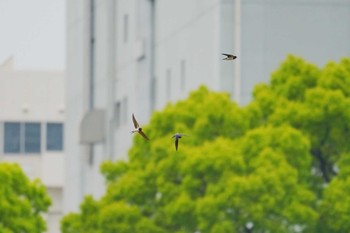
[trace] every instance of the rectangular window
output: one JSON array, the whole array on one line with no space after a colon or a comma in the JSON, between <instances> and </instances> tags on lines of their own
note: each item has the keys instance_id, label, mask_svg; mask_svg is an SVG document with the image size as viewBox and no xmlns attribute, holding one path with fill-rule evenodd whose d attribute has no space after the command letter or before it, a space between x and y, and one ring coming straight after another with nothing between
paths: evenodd
<instances>
[{"instance_id":1,"label":"rectangular window","mask_svg":"<svg viewBox=\"0 0 350 233\"><path fill-rule=\"evenodd\" d=\"M151 110L154 111L156 104L156 99L157 95L156 97L157 85L157 79L154 77L152 77L151 80Z\"/></svg>"},{"instance_id":2,"label":"rectangular window","mask_svg":"<svg viewBox=\"0 0 350 233\"><path fill-rule=\"evenodd\" d=\"M20 129L20 123L18 122L5 122L4 125L4 153L20 153L20 141L21 136Z\"/></svg>"},{"instance_id":3,"label":"rectangular window","mask_svg":"<svg viewBox=\"0 0 350 233\"><path fill-rule=\"evenodd\" d=\"M123 100L123 105L122 103L123 107L123 123L126 124L128 119L128 101L127 97L124 97Z\"/></svg>"},{"instance_id":4,"label":"rectangular window","mask_svg":"<svg viewBox=\"0 0 350 233\"><path fill-rule=\"evenodd\" d=\"M127 24L129 24L128 20L129 22L128 16L126 13L124 16L124 27L123 25L124 29L124 33L123 31L124 35L124 42L126 43L128 40L128 29L129 25Z\"/></svg>"},{"instance_id":5,"label":"rectangular window","mask_svg":"<svg viewBox=\"0 0 350 233\"><path fill-rule=\"evenodd\" d=\"M166 94L168 101L171 97L171 71L169 68L167 71L166 79L167 77L166 82L166 92L167 92Z\"/></svg>"},{"instance_id":6,"label":"rectangular window","mask_svg":"<svg viewBox=\"0 0 350 233\"><path fill-rule=\"evenodd\" d=\"M181 69L180 67L181 71L181 90L184 90L185 89L186 75L186 65L185 60L182 60L181 63Z\"/></svg>"},{"instance_id":7,"label":"rectangular window","mask_svg":"<svg viewBox=\"0 0 350 233\"><path fill-rule=\"evenodd\" d=\"M120 123L121 113L121 104L122 103L119 102L115 103L114 110L114 114L115 126L118 128L119 127L121 122Z\"/></svg>"},{"instance_id":8,"label":"rectangular window","mask_svg":"<svg viewBox=\"0 0 350 233\"><path fill-rule=\"evenodd\" d=\"M49 151L62 151L63 149L63 124L61 123L47 123L46 134L46 150Z\"/></svg>"},{"instance_id":9,"label":"rectangular window","mask_svg":"<svg viewBox=\"0 0 350 233\"><path fill-rule=\"evenodd\" d=\"M24 152L27 153L40 153L41 149L41 127L40 123L25 123L24 128Z\"/></svg>"}]
</instances>

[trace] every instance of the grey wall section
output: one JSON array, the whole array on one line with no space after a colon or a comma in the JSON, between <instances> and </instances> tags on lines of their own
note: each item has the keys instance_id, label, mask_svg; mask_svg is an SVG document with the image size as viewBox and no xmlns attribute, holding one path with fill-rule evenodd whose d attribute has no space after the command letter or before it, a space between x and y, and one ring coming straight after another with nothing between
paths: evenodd
<instances>
[{"instance_id":1,"label":"grey wall section","mask_svg":"<svg viewBox=\"0 0 350 233\"><path fill-rule=\"evenodd\" d=\"M156 109L162 109L168 101L175 101L181 98L185 98L190 90L196 89L199 85L204 84L215 90L220 90L220 79L218 78L220 73L221 52L219 52L220 44L220 21L221 1L196 1L181 0L177 1L156 1L156 62L157 92ZM183 59L186 63L185 88L181 89L181 75L180 64ZM167 86L171 86L171 94L167 90ZM169 73L171 78L167 77Z\"/></svg>"},{"instance_id":2,"label":"grey wall section","mask_svg":"<svg viewBox=\"0 0 350 233\"><path fill-rule=\"evenodd\" d=\"M234 54L239 56L238 59L240 59L240 55L235 53L235 26L234 28L235 20L235 14L234 16L235 8L235 1L227 0L222 0L222 3L220 7L220 54L218 54L220 60L225 57L220 55L223 53ZM234 77L235 62L227 61L221 61L220 64L220 73L219 77L221 81L220 89L226 91L230 93L234 93L234 81L235 75Z\"/></svg>"},{"instance_id":3,"label":"grey wall section","mask_svg":"<svg viewBox=\"0 0 350 233\"><path fill-rule=\"evenodd\" d=\"M154 55L151 48L152 44L151 42L152 36L152 24L151 7L152 1L148 0L138 0L138 3L136 7L137 12L136 15L136 29L137 27L136 35L135 58L137 63L136 65L137 71L135 83L136 91L136 97L137 107L138 111L144 115L149 116L151 115L151 82L152 74L151 59ZM128 113L128 118L132 114Z\"/></svg>"},{"instance_id":4,"label":"grey wall section","mask_svg":"<svg viewBox=\"0 0 350 233\"><path fill-rule=\"evenodd\" d=\"M242 62L242 91L243 103L247 103L250 99L253 86L258 82L268 82L272 71L278 68L279 64L286 58L287 54L294 54L303 58L320 66L331 60L338 60L342 57L350 55L350 1L346 0L296 0L285 1L271 0L267 1L257 0L246 0L242 2L242 52L241 56Z\"/></svg>"},{"instance_id":5,"label":"grey wall section","mask_svg":"<svg viewBox=\"0 0 350 233\"><path fill-rule=\"evenodd\" d=\"M85 153L79 143L79 128L81 120L88 108L87 81L88 74L87 70L88 64L88 24L87 20L88 6L88 1L69 1L67 4L67 35L66 82L66 104L67 108L66 117L64 143L67 157L65 163L66 170L65 175L64 200L64 212L76 211L78 208L83 196L83 186L84 186L82 174L82 165L81 161L85 160Z\"/></svg>"}]
</instances>

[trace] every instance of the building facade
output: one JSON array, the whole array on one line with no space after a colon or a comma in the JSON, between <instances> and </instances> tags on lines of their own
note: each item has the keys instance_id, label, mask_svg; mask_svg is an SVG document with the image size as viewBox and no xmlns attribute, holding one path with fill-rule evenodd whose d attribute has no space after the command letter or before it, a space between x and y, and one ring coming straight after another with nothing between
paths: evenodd
<instances>
[{"instance_id":1,"label":"building facade","mask_svg":"<svg viewBox=\"0 0 350 233\"><path fill-rule=\"evenodd\" d=\"M79 1L67 1L67 105L65 142L67 157L67 171L64 206L65 211L77 210L84 195L89 194L99 197L104 193L104 181L99 172L99 165L104 160L126 159L132 138L128 132L132 129L131 114L133 112L141 124L147 123L153 111L162 109L167 102L185 98L189 92L204 83L211 89L229 92L236 101L243 105L249 102L253 87L256 83L268 81L271 73L289 53L302 57L321 66L331 60L338 60L342 57L350 55L350 2L345 0L158 0L81 0ZM234 53L239 57L234 61L223 61L221 53Z\"/></svg>"},{"instance_id":2,"label":"building facade","mask_svg":"<svg viewBox=\"0 0 350 233\"><path fill-rule=\"evenodd\" d=\"M47 220L48 233L58 233L63 211L64 162L64 139L63 141L65 108L64 97L64 73L60 71L40 71L16 70L13 65L13 60L9 59L4 64L0 65L0 107L3 111L0 111L0 162L7 162L18 163L26 174L30 179L39 178L46 187L52 202L48 212L44 217Z\"/></svg>"}]
</instances>

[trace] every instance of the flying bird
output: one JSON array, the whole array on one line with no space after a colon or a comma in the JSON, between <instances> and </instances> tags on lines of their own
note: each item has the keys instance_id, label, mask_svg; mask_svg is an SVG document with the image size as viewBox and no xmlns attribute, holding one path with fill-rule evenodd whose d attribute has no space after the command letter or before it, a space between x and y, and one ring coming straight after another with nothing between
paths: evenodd
<instances>
[{"instance_id":1,"label":"flying bird","mask_svg":"<svg viewBox=\"0 0 350 233\"><path fill-rule=\"evenodd\" d=\"M131 133L136 133L136 132L140 134L141 136L147 140L150 140L145 134L142 130L141 126L140 128L139 125L135 118L134 114L132 114L132 118L135 129L136 130L132 130Z\"/></svg>"},{"instance_id":2,"label":"flying bird","mask_svg":"<svg viewBox=\"0 0 350 233\"><path fill-rule=\"evenodd\" d=\"M225 60L233 60L237 58L237 56L231 54L227 54L223 53L221 54L226 56L226 57L222 59Z\"/></svg>"},{"instance_id":3,"label":"flying bird","mask_svg":"<svg viewBox=\"0 0 350 233\"><path fill-rule=\"evenodd\" d=\"M177 152L178 148L179 139L183 137L181 136L188 136L185 134L176 133L171 137L174 138L175 138L175 145L176 150Z\"/></svg>"}]
</instances>

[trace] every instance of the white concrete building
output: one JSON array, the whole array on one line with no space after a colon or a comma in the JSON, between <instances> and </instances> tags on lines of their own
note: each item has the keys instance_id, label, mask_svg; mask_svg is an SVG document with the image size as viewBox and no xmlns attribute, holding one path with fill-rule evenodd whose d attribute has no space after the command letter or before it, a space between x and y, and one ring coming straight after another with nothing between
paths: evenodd
<instances>
[{"instance_id":1,"label":"white concrete building","mask_svg":"<svg viewBox=\"0 0 350 233\"><path fill-rule=\"evenodd\" d=\"M65 211L77 210L84 195L92 194L99 198L105 191L102 178L99 172L99 164L106 159L125 159L131 143L129 132L132 127L131 120L131 112L135 114L140 123L146 123L154 110L163 108L168 101L174 101L187 96L188 92L203 84L214 90L228 91L242 105L249 101L254 84L269 80L270 74L289 53L295 54L319 65L323 65L330 60L339 60L342 56L350 56L350 0L175 0L82 0L67 2L67 106L65 143L67 156L67 171L64 206ZM234 53L239 57L233 62L222 61L222 53Z\"/></svg>"},{"instance_id":2,"label":"white concrete building","mask_svg":"<svg viewBox=\"0 0 350 233\"><path fill-rule=\"evenodd\" d=\"M12 58L0 66L0 161L18 163L30 179L40 178L46 187L49 194L52 200L52 204L49 209L46 219L49 233L55 233L59 232L60 220L62 216L62 200L64 181L64 149L63 138L65 109L64 96L64 73L61 71L42 71L20 70L15 69Z\"/></svg>"}]
</instances>

